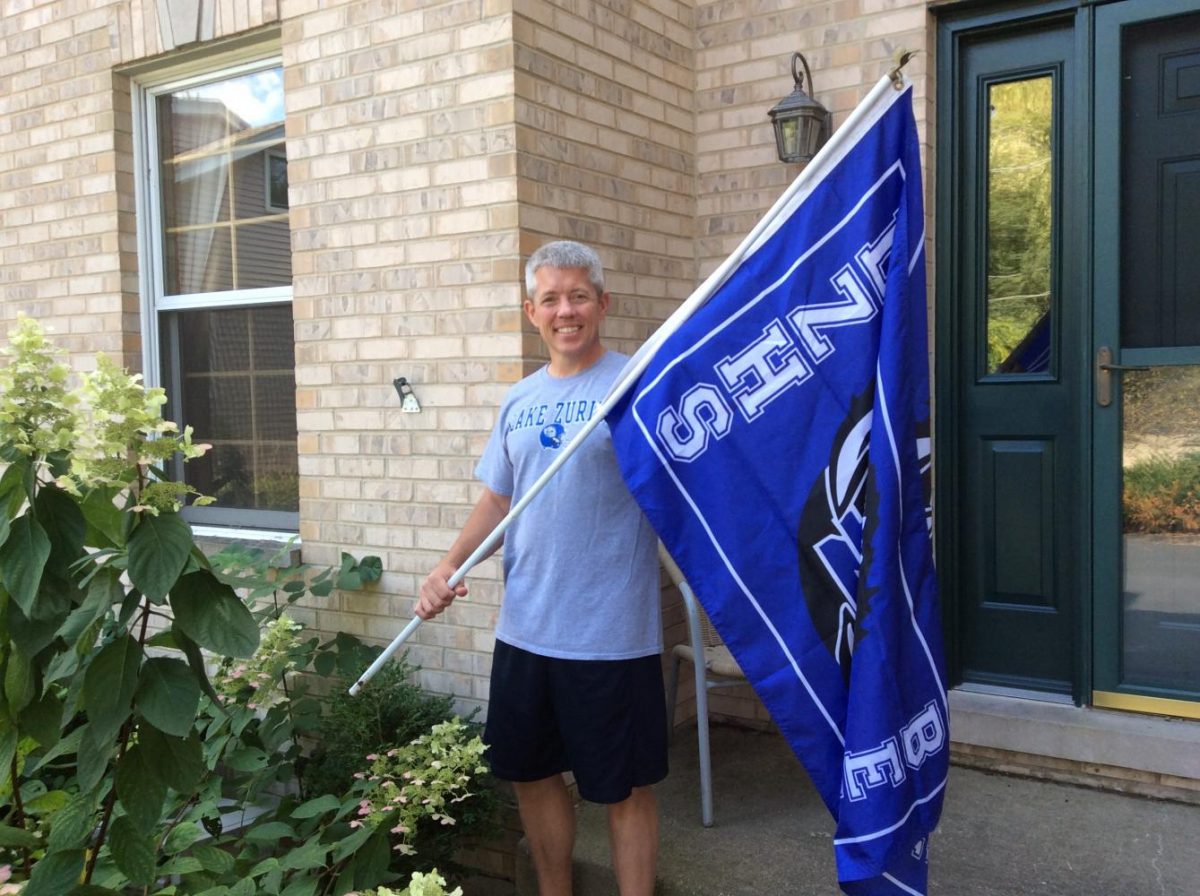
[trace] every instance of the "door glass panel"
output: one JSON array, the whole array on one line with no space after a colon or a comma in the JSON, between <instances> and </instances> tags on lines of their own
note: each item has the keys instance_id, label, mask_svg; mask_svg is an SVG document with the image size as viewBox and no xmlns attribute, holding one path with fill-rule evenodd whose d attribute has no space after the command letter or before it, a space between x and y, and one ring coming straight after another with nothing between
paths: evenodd
<instances>
[{"instance_id":1,"label":"door glass panel","mask_svg":"<svg viewBox=\"0 0 1200 896\"><path fill-rule=\"evenodd\" d=\"M1128 371L1123 374L1124 445L1123 450L1122 624L1121 629L1122 683L1140 687L1200 692L1200 529L1200 366L1165 366L1142 372Z\"/></svg>"},{"instance_id":2,"label":"door glass panel","mask_svg":"<svg viewBox=\"0 0 1200 896\"><path fill-rule=\"evenodd\" d=\"M987 374L1047 373L1051 368L1051 309L1054 148L1053 143L1053 79L1048 75L988 85L986 288Z\"/></svg>"}]
</instances>

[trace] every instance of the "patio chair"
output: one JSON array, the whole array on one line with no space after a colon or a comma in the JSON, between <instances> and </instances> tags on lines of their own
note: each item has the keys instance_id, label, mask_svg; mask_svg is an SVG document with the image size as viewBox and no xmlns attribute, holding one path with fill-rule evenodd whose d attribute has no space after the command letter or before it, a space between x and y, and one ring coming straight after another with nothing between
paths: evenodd
<instances>
[{"instance_id":1,"label":"patio chair","mask_svg":"<svg viewBox=\"0 0 1200 896\"><path fill-rule=\"evenodd\" d=\"M660 561L682 596L688 623L688 641L673 648L672 670L667 689L667 709L670 726L674 727L675 704L681 662L692 662L695 676L696 707L701 793L701 820L704 827L713 825L712 785L707 694L712 689L746 684L745 676L707 617L678 566L660 542L659 549Z\"/></svg>"}]
</instances>

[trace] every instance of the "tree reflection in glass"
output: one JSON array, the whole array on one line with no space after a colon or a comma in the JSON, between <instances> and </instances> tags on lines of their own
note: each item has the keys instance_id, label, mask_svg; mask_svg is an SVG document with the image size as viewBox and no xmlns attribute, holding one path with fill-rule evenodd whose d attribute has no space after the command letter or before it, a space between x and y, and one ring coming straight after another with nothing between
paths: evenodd
<instances>
[{"instance_id":1,"label":"tree reflection in glass","mask_svg":"<svg viewBox=\"0 0 1200 896\"><path fill-rule=\"evenodd\" d=\"M994 84L988 86L989 120L987 143L987 361L988 373L1040 373L1050 370L1052 339L1051 290L1053 249L1053 81L1049 74L1027 79Z\"/></svg>"}]
</instances>

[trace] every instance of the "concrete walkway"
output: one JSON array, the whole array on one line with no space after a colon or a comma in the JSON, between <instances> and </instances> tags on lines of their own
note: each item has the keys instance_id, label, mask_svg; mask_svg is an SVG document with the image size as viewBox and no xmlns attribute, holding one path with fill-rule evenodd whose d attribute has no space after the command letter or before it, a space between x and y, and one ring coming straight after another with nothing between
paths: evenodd
<instances>
[{"instance_id":1,"label":"concrete walkway","mask_svg":"<svg viewBox=\"0 0 1200 896\"><path fill-rule=\"evenodd\" d=\"M949 896L1200 896L1200 807L953 768L940 827L931 844L930 894ZM837 894L831 839L834 824L795 758L778 736L725 727L713 727L715 827L700 826L698 771L694 729L682 728L676 733L670 778L657 788L663 820L658 893L665 896L829 896ZM584 803L580 808L576 896L615 896L616 888L610 873L604 808Z\"/></svg>"}]
</instances>

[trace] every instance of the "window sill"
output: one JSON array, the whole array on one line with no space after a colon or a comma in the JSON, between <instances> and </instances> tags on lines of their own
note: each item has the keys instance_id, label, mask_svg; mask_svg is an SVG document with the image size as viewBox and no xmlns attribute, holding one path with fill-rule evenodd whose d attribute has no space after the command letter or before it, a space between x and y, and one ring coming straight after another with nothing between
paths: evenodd
<instances>
[{"instance_id":1,"label":"window sill","mask_svg":"<svg viewBox=\"0 0 1200 896\"><path fill-rule=\"evenodd\" d=\"M206 554L214 553L224 547L235 544L251 548L259 548L266 552L279 551L290 543L290 548L275 565L285 567L299 565L301 561L301 542L298 533L282 531L203 525L192 525L192 532L197 542Z\"/></svg>"}]
</instances>

